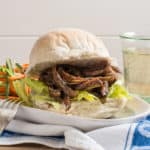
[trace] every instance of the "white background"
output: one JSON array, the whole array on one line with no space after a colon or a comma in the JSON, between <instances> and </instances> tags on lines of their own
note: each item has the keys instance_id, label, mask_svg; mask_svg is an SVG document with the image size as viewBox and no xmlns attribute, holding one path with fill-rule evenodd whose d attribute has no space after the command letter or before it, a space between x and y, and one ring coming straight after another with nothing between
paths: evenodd
<instances>
[{"instance_id":1,"label":"white background","mask_svg":"<svg viewBox=\"0 0 150 150\"><path fill-rule=\"evenodd\" d=\"M113 56L117 57L120 65L122 64L121 53L121 44L118 35L123 32L130 31L140 32L144 34L150 34L150 0L0 0L0 63L3 63L6 57L10 57L20 62L28 62L29 53L35 41L40 35L45 33L52 28L59 27L76 27L88 30L101 37L104 41L108 49Z\"/></svg>"}]
</instances>

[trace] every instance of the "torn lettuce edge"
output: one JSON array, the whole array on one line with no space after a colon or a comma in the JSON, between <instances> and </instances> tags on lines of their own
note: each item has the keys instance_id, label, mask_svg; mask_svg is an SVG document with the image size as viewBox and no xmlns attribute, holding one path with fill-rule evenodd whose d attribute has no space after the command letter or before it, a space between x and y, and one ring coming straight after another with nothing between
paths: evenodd
<instances>
[{"instance_id":1,"label":"torn lettuce edge","mask_svg":"<svg viewBox=\"0 0 150 150\"><path fill-rule=\"evenodd\" d=\"M24 79L14 81L14 87L16 91L16 92L22 101L26 104L31 106L35 101L39 101L39 102L43 101L43 103L47 103L53 106L57 109L59 108L60 102L56 101L54 98L49 96L48 88L43 82L33 79L28 78L24 78ZM120 82L116 82L110 87L109 91L108 98L113 98L118 99L125 98L130 99L131 97L127 90L125 88ZM100 100L100 98L99 98L93 94L92 94L87 91L78 91L78 95L74 98L73 97L72 101L78 101L85 100L91 102L93 102L97 100ZM29 89L30 87L32 92L28 96L25 89L25 85L29 86Z\"/></svg>"},{"instance_id":2,"label":"torn lettuce edge","mask_svg":"<svg viewBox=\"0 0 150 150\"><path fill-rule=\"evenodd\" d=\"M132 99L131 95L129 93L125 87L124 87L122 82L119 80L117 81L110 87L108 95L108 98L113 98L120 99L125 98L129 100Z\"/></svg>"}]
</instances>

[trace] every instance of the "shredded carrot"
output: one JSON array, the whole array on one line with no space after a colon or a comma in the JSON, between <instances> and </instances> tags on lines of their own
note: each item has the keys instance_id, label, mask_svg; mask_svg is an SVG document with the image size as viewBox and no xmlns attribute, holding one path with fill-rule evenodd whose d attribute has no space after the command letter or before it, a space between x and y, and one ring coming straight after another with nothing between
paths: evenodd
<instances>
[{"instance_id":1,"label":"shredded carrot","mask_svg":"<svg viewBox=\"0 0 150 150\"><path fill-rule=\"evenodd\" d=\"M16 67L15 69L14 67L14 71L17 73L24 73L27 69L29 65L30 64L25 64L21 65L22 69L21 70Z\"/></svg>"},{"instance_id":2,"label":"shredded carrot","mask_svg":"<svg viewBox=\"0 0 150 150\"><path fill-rule=\"evenodd\" d=\"M0 72L0 75L6 75L6 73Z\"/></svg>"},{"instance_id":3,"label":"shredded carrot","mask_svg":"<svg viewBox=\"0 0 150 150\"><path fill-rule=\"evenodd\" d=\"M26 76L23 74L17 73L13 76L9 77L9 80L12 81L24 78Z\"/></svg>"},{"instance_id":4,"label":"shredded carrot","mask_svg":"<svg viewBox=\"0 0 150 150\"><path fill-rule=\"evenodd\" d=\"M13 99L14 99L18 98L15 90L13 85L13 81L25 78L25 74L24 73L28 67L30 65L29 64L25 64L21 65L21 66L23 70L22 71L17 68L18 67L14 68L14 73L15 71L14 75L10 76L8 76L9 81L10 85L10 91L9 95L10 93L10 98ZM0 70L0 82L3 82L5 85L6 79L6 74L8 73L4 72L1 72ZM2 98L4 99L7 97L5 96L1 96L2 95L4 94L5 95L6 90L5 87L6 86L0 86L0 95L1 100ZM29 95L31 91L29 87L27 85L25 88L27 94ZM5 68L6 67L5 65L1 66Z\"/></svg>"},{"instance_id":5,"label":"shredded carrot","mask_svg":"<svg viewBox=\"0 0 150 150\"><path fill-rule=\"evenodd\" d=\"M0 94L5 94L5 87L0 87Z\"/></svg>"},{"instance_id":6,"label":"shredded carrot","mask_svg":"<svg viewBox=\"0 0 150 150\"><path fill-rule=\"evenodd\" d=\"M0 82L3 84L5 84L6 78L5 79L5 74L2 72L0 72L0 77L1 75L0 80ZM5 94L5 93L6 89L5 91L5 86L0 86L0 94ZM4 77L1 76L4 75Z\"/></svg>"},{"instance_id":7,"label":"shredded carrot","mask_svg":"<svg viewBox=\"0 0 150 150\"><path fill-rule=\"evenodd\" d=\"M30 64L24 64L21 66L25 69L27 69L29 65Z\"/></svg>"},{"instance_id":8,"label":"shredded carrot","mask_svg":"<svg viewBox=\"0 0 150 150\"><path fill-rule=\"evenodd\" d=\"M13 81L21 79L25 77L25 75L24 74L16 73L15 72L15 76L13 76L9 77L10 85L10 94L14 96L17 96L16 92L13 85Z\"/></svg>"},{"instance_id":9,"label":"shredded carrot","mask_svg":"<svg viewBox=\"0 0 150 150\"><path fill-rule=\"evenodd\" d=\"M5 80L6 74L2 72L0 72L0 81L4 81Z\"/></svg>"},{"instance_id":10,"label":"shredded carrot","mask_svg":"<svg viewBox=\"0 0 150 150\"><path fill-rule=\"evenodd\" d=\"M29 88L30 87L25 84L25 91L28 97L30 95L31 91L31 89Z\"/></svg>"},{"instance_id":11,"label":"shredded carrot","mask_svg":"<svg viewBox=\"0 0 150 150\"><path fill-rule=\"evenodd\" d=\"M20 97L10 96L9 95L8 99L13 100L18 100L19 98ZM0 96L0 99L6 99L6 96Z\"/></svg>"}]
</instances>

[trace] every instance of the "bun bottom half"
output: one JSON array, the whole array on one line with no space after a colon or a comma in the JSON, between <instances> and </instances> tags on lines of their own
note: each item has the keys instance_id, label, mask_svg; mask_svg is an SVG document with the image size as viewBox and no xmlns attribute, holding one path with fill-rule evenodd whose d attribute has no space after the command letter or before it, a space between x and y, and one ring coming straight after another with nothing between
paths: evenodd
<instances>
[{"instance_id":1,"label":"bun bottom half","mask_svg":"<svg viewBox=\"0 0 150 150\"><path fill-rule=\"evenodd\" d=\"M40 104L38 103L37 105L35 102L34 107L41 109L47 110L58 113L68 115L78 116L80 117L93 118L100 119L109 118L113 117L116 113L122 110L125 106L127 102L127 99L123 98L124 99L109 99L108 97L105 104L103 104L99 101L90 102L88 101L73 101L71 102L71 106L69 110L66 110L66 108L64 104L60 104L59 108L57 109L46 103Z\"/></svg>"}]
</instances>

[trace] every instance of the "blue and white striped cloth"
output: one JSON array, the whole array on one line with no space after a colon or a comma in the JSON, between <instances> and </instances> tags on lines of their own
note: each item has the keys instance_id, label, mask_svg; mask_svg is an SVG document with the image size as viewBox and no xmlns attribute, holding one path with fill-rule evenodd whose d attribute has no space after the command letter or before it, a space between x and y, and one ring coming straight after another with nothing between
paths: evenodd
<instances>
[{"instance_id":1,"label":"blue and white striped cloth","mask_svg":"<svg viewBox=\"0 0 150 150\"><path fill-rule=\"evenodd\" d=\"M109 127L99 129L86 133L85 134L81 132L81 136L83 134L91 139L96 143L101 146L97 148L91 145L87 146L90 143L91 144L88 140L83 142L81 147L81 149L88 150L102 150L100 149L109 150L150 150L150 116L148 116L144 119L139 122L130 124L125 124ZM53 137L41 137L22 134L12 132L8 131L5 131L0 137L0 145L10 145L30 142L43 144L48 146L62 148L62 147L67 148L65 138L65 136ZM79 140L85 140L84 136ZM81 141L78 141L78 146L81 144ZM73 148L68 147L68 148L73 150ZM86 145L84 148L83 143ZM74 136L74 140L76 140L75 138ZM75 147L78 148L80 148L79 147Z\"/></svg>"},{"instance_id":2,"label":"blue and white striped cloth","mask_svg":"<svg viewBox=\"0 0 150 150\"><path fill-rule=\"evenodd\" d=\"M134 150L150 150L150 116L148 116L145 120L141 121L134 126L131 125L129 129L128 134L126 141L126 143L127 143L125 148L123 149L126 149L128 145L129 149ZM130 136L131 138L131 143L130 140ZM133 126L133 130L132 128Z\"/></svg>"}]
</instances>

